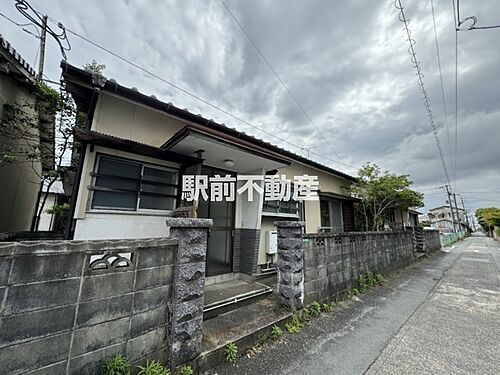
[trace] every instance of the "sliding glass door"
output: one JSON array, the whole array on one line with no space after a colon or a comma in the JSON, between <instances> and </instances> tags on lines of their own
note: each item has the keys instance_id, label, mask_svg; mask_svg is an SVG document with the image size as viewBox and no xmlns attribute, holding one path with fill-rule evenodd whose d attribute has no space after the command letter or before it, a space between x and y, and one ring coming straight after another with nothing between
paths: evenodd
<instances>
[{"instance_id":1,"label":"sliding glass door","mask_svg":"<svg viewBox=\"0 0 500 375\"><path fill-rule=\"evenodd\" d=\"M232 239L234 226L234 202L229 202L225 200L216 202L206 201L201 199L198 204L198 216L213 219L213 227L211 228L208 240L207 259L207 276L212 276L232 272L233 261L233 243ZM217 174L223 177L229 173L225 171L214 168L203 166L202 171L202 175L213 176ZM210 198L210 192L208 194Z\"/></svg>"}]
</instances>

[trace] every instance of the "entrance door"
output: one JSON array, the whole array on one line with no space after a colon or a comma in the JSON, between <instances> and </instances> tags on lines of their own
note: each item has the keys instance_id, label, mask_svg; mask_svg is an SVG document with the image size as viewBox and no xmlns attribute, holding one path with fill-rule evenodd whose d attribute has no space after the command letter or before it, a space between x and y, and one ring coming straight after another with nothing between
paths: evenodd
<instances>
[{"instance_id":1,"label":"entrance door","mask_svg":"<svg viewBox=\"0 0 500 375\"><path fill-rule=\"evenodd\" d=\"M232 272L233 261L233 244L232 237L234 226L234 202L229 202L224 200L219 202L211 202L200 199L198 206L198 216L204 218L209 218L213 220L213 226L209 232L207 254L207 267L206 272L207 276L213 276ZM202 175L214 176L218 174L222 177L230 173L219 169L203 166L202 169ZM208 194L210 198L210 192Z\"/></svg>"}]
</instances>

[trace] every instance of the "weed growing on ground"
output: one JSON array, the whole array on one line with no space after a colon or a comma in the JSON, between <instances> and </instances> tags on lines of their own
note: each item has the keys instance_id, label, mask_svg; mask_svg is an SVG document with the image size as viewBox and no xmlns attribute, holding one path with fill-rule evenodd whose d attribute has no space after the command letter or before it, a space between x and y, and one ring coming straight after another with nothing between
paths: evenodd
<instances>
[{"instance_id":1,"label":"weed growing on ground","mask_svg":"<svg viewBox=\"0 0 500 375\"><path fill-rule=\"evenodd\" d=\"M129 361L121 354L117 354L105 362L102 373L105 375L130 375L131 371L131 365Z\"/></svg>"},{"instance_id":2,"label":"weed growing on ground","mask_svg":"<svg viewBox=\"0 0 500 375\"><path fill-rule=\"evenodd\" d=\"M271 338L275 340L278 339L284 335L282 334L284 334L282 330L279 326L275 325L273 325L271 332Z\"/></svg>"},{"instance_id":3,"label":"weed growing on ground","mask_svg":"<svg viewBox=\"0 0 500 375\"><path fill-rule=\"evenodd\" d=\"M180 371L181 375L193 375L193 370L191 366L189 365L187 366L183 366Z\"/></svg>"},{"instance_id":4,"label":"weed growing on ground","mask_svg":"<svg viewBox=\"0 0 500 375\"><path fill-rule=\"evenodd\" d=\"M139 371L136 375L170 375L170 371L162 365L159 361L154 360L152 361L148 361L146 362L146 366L138 366Z\"/></svg>"},{"instance_id":5,"label":"weed growing on ground","mask_svg":"<svg viewBox=\"0 0 500 375\"><path fill-rule=\"evenodd\" d=\"M352 288L348 290L347 293L348 298L351 299L352 297L357 295L361 293L360 292L357 288Z\"/></svg>"},{"instance_id":6,"label":"weed growing on ground","mask_svg":"<svg viewBox=\"0 0 500 375\"><path fill-rule=\"evenodd\" d=\"M230 363L234 363L236 359L238 351L237 345L233 342L229 342L226 346L224 352L225 356L225 360Z\"/></svg>"},{"instance_id":7,"label":"weed growing on ground","mask_svg":"<svg viewBox=\"0 0 500 375\"><path fill-rule=\"evenodd\" d=\"M314 318L318 317L321 313L321 304L316 301L315 301L311 303L310 308L311 313L311 317Z\"/></svg>"},{"instance_id":8,"label":"weed growing on ground","mask_svg":"<svg viewBox=\"0 0 500 375\"><path fill-rule=\"evenodd\" d=\"M325 303L321 304L321 310L322 312L326 312L327 313L332 311L334 306L334 304L333 303L327 304L328 303Z\"/></svg>"},{"instance_id":9,"label":"weed growing on ground","mask_svg":"<svg viewBox=\"0 0 500 375\"><path fill-rule=\"evenodd\" d=\"M299 333L302 329L304 327L304 323L298 317L294 317L291 322L285 324L285 326L286 330L290 333Z\"/></svg>"},{"instance_id":10,"label":"weed growing on ground","mask_svg":"<svg viewBox=\"0 0 500 375\"><path fill-rule=\"evenodd\" d=\"M381 274L377 274L375 277L376 281L378 285L381 285L386 282L386 280Z\"/></svg>"}]
</instances>

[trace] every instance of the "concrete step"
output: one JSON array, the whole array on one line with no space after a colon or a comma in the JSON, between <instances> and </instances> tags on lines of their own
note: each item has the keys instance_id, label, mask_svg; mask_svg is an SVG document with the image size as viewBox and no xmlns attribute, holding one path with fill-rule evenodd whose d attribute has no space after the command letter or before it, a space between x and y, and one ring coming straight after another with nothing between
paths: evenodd
<instances>
[{"instance_id":1,"label":"concrete step","mask_svg":"<svg viewBox=\"0 0 500 375\"><path fill-rule=\"evenodd\" d=\"M246 349L259 342L264 337L269 334L272 328L275 324L284 330L284 324L292 318L292 313L279 306L274 295L269 296L245 306L243 306L203 322L203 331L202 352L199 363L201 373L224 362L224 350L227 343L234 342L238 348L238 353L244 353Z\"/></svg>"},{"instance_id":2,"label":"concrete step","mask_svg":"<svg viewBox=\"0 0 500 375\"><path fill-rule=\"evenodd\" d=\"M217 316L256 302L267 297L272 293L273 289L269 286L256 282L251 283L240 280L233 280L227 282L205 286L205 295L204 320L211 319Z\"/></svg>"}]
</instances>

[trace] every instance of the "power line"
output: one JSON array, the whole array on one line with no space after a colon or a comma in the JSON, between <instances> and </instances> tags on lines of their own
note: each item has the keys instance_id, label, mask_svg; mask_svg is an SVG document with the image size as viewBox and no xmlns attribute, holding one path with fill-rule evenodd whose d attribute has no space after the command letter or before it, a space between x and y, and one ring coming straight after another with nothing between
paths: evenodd
<instances>
[{"instance_id":1,"label":"power line","mask_svg":"<svg viewBox=\"0 0 500 375\"><path fill-rule=\"evenodd\" d=\"M457 0L456 11L457 11L457 15L456 22L455 21L457 31L463 31L480 30L491 29L500 28L500 25L478 26L474 26L478 23L477 17L473 16L466 17L464 20L460 20L460 2L461 1ZM467 22L467 21L471 21L472 22L470 26L466 28L462 29L459 27L463 24ZM453 2L454 4L454 0L452 0Z\"/></svg>"},{"instance_id":2,"label":"power line","mask_svg":"<svg viewBox=\"0 0 500 375\"><path fill-rule=\"evenodd\" d=\"M447 137L449 155L449 159L450 163L452 159L451 148L451 144L448 123L447 108L446 103L444 86L443 82L442 69L441 63L439 46L435 14L434 4L433 0L430 1L431 6L433 22L436 50L437 59L439 71L442 98L445 124L445 126Z\"/></svg>"},{"instance_id":3,"label":"power line","mask_svg":"<svg viewBox=\"0 0 500 375\"><path fill-rule=\"evenodd\" d=\"M65 27L60 23L56 23L59 29L61 30L59 34L53 30L50 26L47 25L46 19L47 17L43 15L35 9L25 0L16 0L15 6L18 11L34 25L38 26L44 33L47 33L52 36L57 43L59 47L64 60L67 60L66 52L69 52L71 49L71 45L67 37Z\"/></svg>"},{"instance_id":4,"label":"power line","mask_svg":"<svg viewBox=\"0 0 500 375\"><path fill-rule=\"evenodd\" d=\"M22 24L15 21L10 18L4 14L0 12L0 16L12 23L16 26L21 28L23 31L32 36L36 38L40 38L40 34L36 35L24 27L31 26L35 27L35 28L38 34L38 29L36 29L36 26L31 23Z\"/></svg>"},{"instance_id":5,"label":"power line","mask_svg":"<svg viewBox=\"0 0 500 375\"><path fill-rule=\"evenodd\" d=\"M404 25L404 29L406 33L409 46L408 52L411 57L411 61L416 71L417 81L428 117L429 125L431 126L442 164L447 184L450 185L450 180L439 137L434 115L431 109L430 99L425 88L423 80L424 76L414 48L416 41L412 38L410 30L408 26L410 20L406 18L401 0L395 0L394 6L400 11L399 19Z\"/></svg>"},{"instance_id":6,"label":"power line","mask_svg":"<svg viewBox=\"0 0 500 375\"><path fill-rule=\"evenodd\" d=\"M261 132L269 136L279 140L298 149L302 147L283 138L265 130L217 106L179 86L167 80L145 68L144 68L120 55L104 47L82 35L70 29L64 28L67 32L83 40L97 48L132 66L139 70L189 96L215 109L236 120ZM310 154L331 162L349 167L353 167L351 165L344 163L335 160L311 151ZM51 18L49 18L51 22L57 23L57 21Z\"/></svg>"},{"instance_id":7,"label":"power line","mask_svg":"<svg viewBox=\"0 0 500 375\"><path fill-rule=\"evenodd\" d=\"M458 152L458 31L459 30L455 29L455 152L454 175L454 187L456 190L457 176Z\"/></svg>"},{"instance_id":8,"label":"power line","mask_svg":"<svg viewBox=\"0 0 500 375\"><path fill-rule=\"evenodd\" d=\"M257 52L280 83L285 89L290 97L296 105L306 118L316 130L325 142L329 143L328 144L339 159L341 159L340 155L336 152L334 148L315 123L297 99L296 97L288 86L279 75L276 70L257 45L256 43L246 30L238 19L225 2L224 0L221 0L221 3L232 18Z\"/></svg>"}]
</instances>

